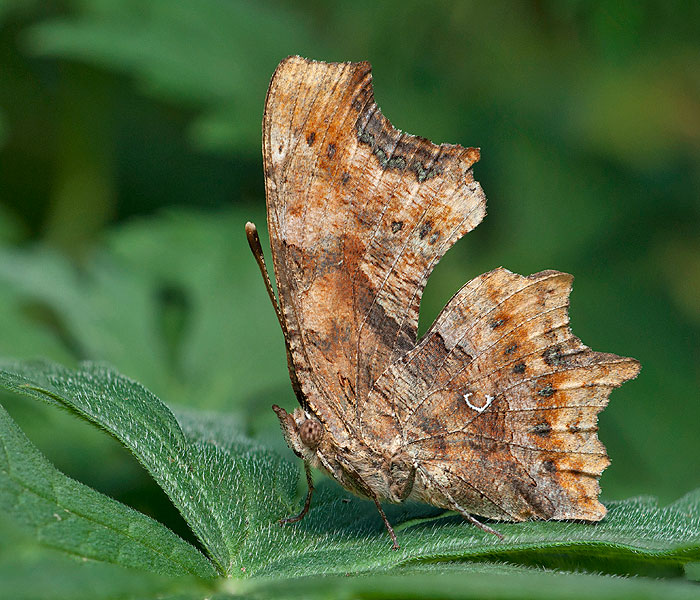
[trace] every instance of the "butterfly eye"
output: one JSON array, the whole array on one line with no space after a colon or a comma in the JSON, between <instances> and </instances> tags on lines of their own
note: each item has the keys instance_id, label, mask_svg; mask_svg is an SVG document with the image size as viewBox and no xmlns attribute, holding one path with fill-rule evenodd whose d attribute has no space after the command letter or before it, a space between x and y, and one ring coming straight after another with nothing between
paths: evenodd
<instances>
[{"instance_id":1,"label":"butterfly eye","mask_svg":"<svg viewBox=\"0 0 700 600\"><path fill-rule=\"evenodd\" d=\"M299 429L299 434L303 444L312 449L316 448L320 442L323 435L323 427L318 421L310 419L306 419L301 425Z\"/></svg>"}]
</instances>

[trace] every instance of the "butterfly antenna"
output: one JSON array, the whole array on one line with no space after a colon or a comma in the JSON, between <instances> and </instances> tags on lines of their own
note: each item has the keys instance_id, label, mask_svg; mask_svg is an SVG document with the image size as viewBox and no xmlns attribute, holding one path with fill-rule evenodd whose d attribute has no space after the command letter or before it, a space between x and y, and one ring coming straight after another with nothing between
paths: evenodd
<instances>
[{"instance_id":1,"label":"butterfly antenna","mask_svg":"<svg viewBox=\"0 0 700 600\"><path fill-rule=\"evenodd\" d=\"M251 250L261 273L267 292L276 314L283 333L287 358L288 368L294 392L301 405L306 406L307 402L302 390L294 365L290 348L288 331L284 322L279 304L272 287L265 261L264 256L257 229L254 223L248 221L245 226L246 236Z\"/></svg>"},{"instance_id":2,"label":"butterfly antenna","mask_svg":"<svg viewBox=\"0 0 700 600\"><path fill-rule=\"evenodd\" d=\"M249 245L260 271L269 297L274 309L283 332L286 330L285 326L283 322L279 304L273 290L266 265L262 248L257 229L255 224L251 222L247 222L245 226L246 235Z\"/></svg>"}]
</instances>

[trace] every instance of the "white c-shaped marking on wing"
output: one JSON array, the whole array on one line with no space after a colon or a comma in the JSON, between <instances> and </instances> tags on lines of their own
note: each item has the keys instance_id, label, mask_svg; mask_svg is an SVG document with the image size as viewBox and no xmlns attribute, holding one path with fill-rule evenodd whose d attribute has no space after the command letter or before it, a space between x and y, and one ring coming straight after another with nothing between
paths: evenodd
<instances>
[{"instance_id":1,"label":"white c-shaped marking on wing","mask_svg":"<svg viewBox=\"0 0 700 600\"><path fill-rule=\"evenodd\" d=\"M486 395L485 394L486 402L483 406L477 406L473 404L469 401L469 397L474 394L472 392L468 392L463 395L465 401L468 406L474 410L480 413L487 409L490 406L494 399L494 396Z\"/></svg>"}]
</instances>

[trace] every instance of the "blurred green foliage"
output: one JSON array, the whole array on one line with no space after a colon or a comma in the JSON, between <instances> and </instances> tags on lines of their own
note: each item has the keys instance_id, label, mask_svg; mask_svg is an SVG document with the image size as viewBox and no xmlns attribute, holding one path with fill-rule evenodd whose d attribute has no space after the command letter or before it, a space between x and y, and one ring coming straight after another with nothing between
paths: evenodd
<instances>
[{"instance_id":1,"label":"blurred green foliage","mask_svg":"<svg viewBox=\"0 0 700 600\"><path fill-rule=\"evenodd\" d=\"M550 0L473 2L371 2L172 0L0 0L0 241L7 247L0 262L0 354L19 357L43 355L69 364L79 358L107 359L170 402L246 413L249 431L280 444L268 406L275 400L294 405L286 378L281 338L243 240L242 223L252 215L261 224L264 199L259 127L267 82L279 60L292 53L325 60L368 60L373 64L376 99L395 127L439 141L480 146L483 158L474 170L488 197L489 216L444 258L428 284L420 317L423 331L448 299L468 279L500 265L525 274L552 267L576 275L571 311L573 331L591 348L637 357L644 367L638 379L615 392L599 423L613 463L602 479L603 496L610 499L648 492L668 501L699 485L700 347L700 2ZM121 450L69 418L10 400L7 406L34 440L63 470L164 520L165 500Z\"/></svg>"}]
</instances>

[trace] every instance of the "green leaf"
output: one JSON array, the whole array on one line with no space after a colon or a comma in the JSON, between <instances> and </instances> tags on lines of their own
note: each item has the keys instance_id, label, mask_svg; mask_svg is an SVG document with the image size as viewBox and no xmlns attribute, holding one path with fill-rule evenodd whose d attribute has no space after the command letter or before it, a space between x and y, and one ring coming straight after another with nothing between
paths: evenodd
<instances>
[{"instance_id":1,"label":"green leaf","mask_svg":"<svg viewBox=\"0 0 700 600\"><path fill-rule=\"evenodd\" d=\"M465 523L461 517L445 514L427 506L388 507L387 514L398 530L400 551L392 551L385 532L372 504L356 500L346 503L335 488L317 499L306 520L290 528L280 529L273 523L256 530L246 546L248 561L241 556L241 563L257 575L280 576L371 571L427 560L493 560L615 573L652 573L658 568L658 574L681 576L683 564L700 556L700 493L692 493L669 507L661 508L651 499L637 499L609 504L610 513L601 524L549 522L494 525L506 537L503 542Z\"/></svg>"},{"instance_id":2,"label":"green leaf","mask_svg":"<svg viewBox=\"0 0 700 600\"><path fill-rule=\"evenodd\" d=\"M406 600L424 598L452 600L469 599L565 599L623 600L628 598L638 600L661 598L675 600L699 598L700 592L696 585L681 581L661 581L642 578L627 578L582 574L562 573L503 564L484 563L474 564L450 563L419 565L394 569L386 574L369 574L352 577L345 576L306 577L290 580L268 580L264 579L207 581L191 578L167 578L103 563L83 562L45 550L32 555L13 556L0 564L0 597L16 600L93 600L120 599L201 600L208 597L212 600L243 599L253 600L328 599L386 599Z\"/></svg>"},{"instance_id":3,"label":"green leaf","mask_svg":"<svg viewBox=\"0 0 700 600\"><path fill-rule=\"evenodd\" d=\"M0 204L0 246L8 245L14 243L18 243L27 236L26 226L22 224L19 217L4 204ZM3 143L3 135L7 133L5 128L6 123L3 122L3 114L0 110L0 150Z\"/></svg>"},{"instance_id":4,"label":"green leaf","mask_svg":"<svg viewBox=\"0 0 700 600\"><path fill-rule=\"evenodd\" d=\"M684 568L685 574L688 579L696 582L700 582L700 562L692 562L686 564Z\"/></svg>"},{"instance_id":5,"label":"green leaf","mask_svg":"<svg viewBox=\"0 0 700 600\"><path fill-rule=\"evenodd\" d=\"M15 600L120 600L170 597L174 593L187 594L200 600L207 596L207 588L214 580L205 580L192 576L172 576L128 568L118 565L95 561L73 556L48 548L29 547L25 544L20 551L4 557L0 564L0 597ZM0 533L6 534L1 526Z\"/></svg>"},{"instance_id":6,"label":"green leaf","mask_svg":"<svg viewBox=\"0 0 700 600\"><path fill-rule=\"evenodd\" d=\"M432 600L503 599L573 599L617 600L696 599L700 597L700 590L690 583L678 581L659 581L641 578L625 578L585 574L561 573L500 564L459 564L452 563L395 569L390 574L374 574L355 577L337 576L300 578L292 581L269 581L242 587L246 598L283 600L300 599L309 600L333 598L346 599L418 600L428 598ZM241 597L234 594L213 597L217 598Z\"/></svg>"},{"instance_id":7,"label":"green leaf","mask_svg":"<svg viewBox=\"0 0 700 600\"><path fill-rule=\"evenodd\" d=\"M210 434L199 426L199 419L182 417L188 427L186 436L175 418L165 405L139 384L105 366L85 362L77 371L46 362L5 363L0 374L0 383L8 389L50 402L62 404L111 433L133 452L171 499L207 550L221 573L231 575L235 557L249 532L251 517L268 505L272 484L269 477L287 479L283 491L293 495L295 488L296 469L275 455L267 453L229 434L223 444L212 442ZM260 474L258 486L251 482L254 474Z\"/></svg>"},{"instance_id":8,"label":"green leaf","mask_svg":"<svg viewBox=\"0 0 700 600\"><path fill-rule=\"evenodd\" d=\"M211 576L213 572L210 565L198 551L158 523L139 513L67 477L55 469L27 439L5 410L0 406L0 508L5 516L9 516L33 530L42 543L82 557L169 574L193 573L202 576Z\"/></svg>"},{"instance_id":9,"label":"green leaf","mask_svg":"<svg viewBox=\"0 0 700 600\"><path fill-rule=\"evenodd\" d=\"M209 552L221 573L231 576L299 577L314 574L341 574L385 570L417 562L462 560L503 561L625 574L644 572L682 576L683 564L700 559L700 491L691 493L670 506L661 507L651 498L609 503L609 514L601 523L539 522L494 525L506 538L501 541L464 522L461 518L429 506L412 504L386 507L398 533L402 549L394 551L372 503L351 498L334 483L323 479L308 515L302 522L283 528L276 521L300 508L295 493L298 471L294 464L237 433L235 419L216 413L176 412L177 419L160 401L141 386L105 366L86 364L75 370L48 363L7 363L0 375L1 385L31 396L62 404L116 436L129 447L165 490Z\"/></svg>"},{"instance_id":10,"label":"green leaf","mask_svg":"<svg viewBox=\"0 0 700 600\"><path fill-rule=\"evenodd\" d=\"M35 305L44 313L38 322L47 321L55 326L45 328L60 331L75 358L90 357L99 353L123 365L138 364L147 365L148 378L152 385L168 390L170 375L168 371L163 344L154 325L157 308L151 283L135 273L127 273L112 261L98 256L83 270L79 270L64 257L43 246L24 252L8 249L3 251L0 263L0 277L16 296L23 297L26 303ZM124 312L116 308L123 303L129 306L129 318L123 318Z\"/></svg>"}]
</instances>

